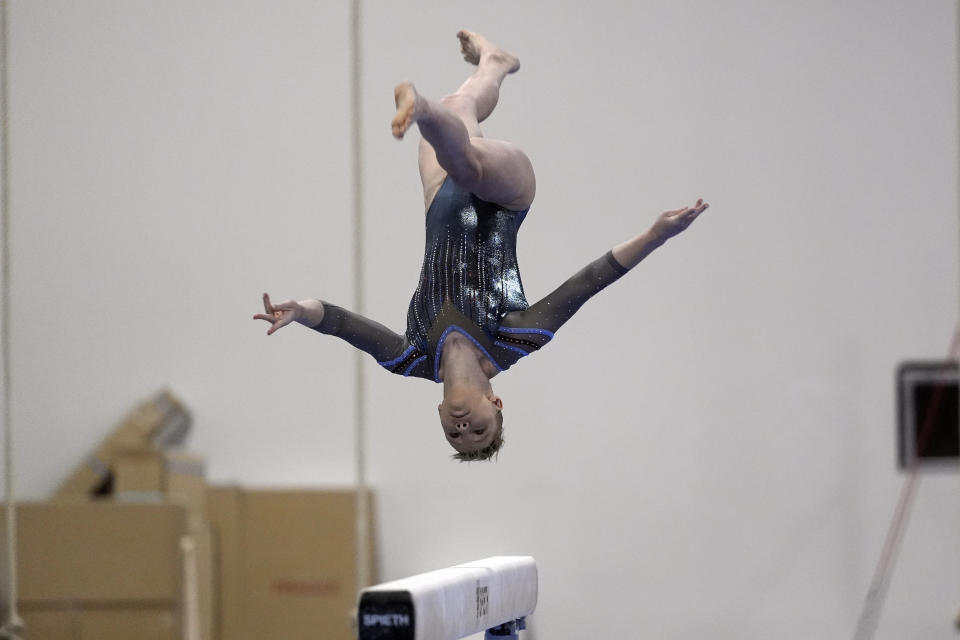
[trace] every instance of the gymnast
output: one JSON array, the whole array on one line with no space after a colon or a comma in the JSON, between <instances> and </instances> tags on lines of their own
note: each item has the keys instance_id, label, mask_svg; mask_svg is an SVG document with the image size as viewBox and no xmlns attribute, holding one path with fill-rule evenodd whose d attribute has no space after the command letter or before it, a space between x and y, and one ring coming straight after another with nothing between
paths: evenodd
<instances>
[{"instance_id":1,"label":"gymnast","mask_svg":"<svg viewBox=\"0 0 960 640\"><path fill-rule=\"evenodd\" d=\"M476 33L464 30L457 33L464 59L477 67L455 93L436 101L420 95L412 84L404 81L395 88L396 113L392 122L392 134L400 140L415 122L421 134L418 156L426 213L426 245L419 282L408 307L406 332L402 335L360 315L319 299L273 301L263 293L264 312L253 317L270 323L268 335L293 322L342 339L373 356L382 367L395 374L424 378L443 384L443 399L437 408L445 438L457 452L453 457L461 461L490 459L503 446L502 399L494 393L490 380L525 356L544 347L587 300L626 273L667 240L683 231L709 206L701 198L692 206L663 212L646 231L618 245L590 263L541 300L530 306L526 301L516 257L516 236L535 196L535 175L529 158L513 143L483 138L479 126L496 107L502 80L519 69L519 59Z\"/></svg>"}]
</instances>

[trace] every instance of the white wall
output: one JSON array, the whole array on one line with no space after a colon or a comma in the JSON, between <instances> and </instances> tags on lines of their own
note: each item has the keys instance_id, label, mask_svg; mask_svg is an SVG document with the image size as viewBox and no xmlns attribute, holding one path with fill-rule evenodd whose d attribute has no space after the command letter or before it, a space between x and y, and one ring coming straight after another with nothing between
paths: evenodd
<instances>
[{"instance_id":1,"label":"white wall","mask_svg":"<svg viewBox=\"0 0 960 640\"><path fill-rule=\"evenodd\" d=\"M41 496L138 400L167 384L196 412L195 446L209 453L213 476L260 483L350 481L353 476L350 430L352 405L333 402L323 390L337 386L352 359L344 350L326 349L305 332L267 339L251 319L263 290L279 295L322 290L339 299L349 294L349 193L340 186L348 182L347 104L343 96L348 74L347 6L304 2L283 4L184 1L180 2L12 2L11 7L11 116L14 279L14 379L23 493Z\"/></svg>"},{"instance_id":2,"label":"white wall","mask_svg":"<svg viewBox=\"0 0 960 640\"><path fill-rule=\"evenodd\" d=\"M496 464L453 465L436 423L437 386L391 377L367 362L370 471L378 491L382 578L391 578L497 553L531 553L540 561L542 590L534 637L850 638L903 480L894 469L893 370L901 359L943 357L957 318L957 20L955 3L794 2L368 2L364 16L368 314L399 330L419 267L422 233L414 138L398 143L389 138L393 83L408 78L435 97L453 89L470 69L457 55L456 29L477 28L520 54L524 67L505 83L500 106L484 130L524 146L537 169L539 193L519 240L527 296L533 301L587 261L646 226L658 212L705 196L713 206L692 228L582 310L549 347L494 381L506 404L506 447ZM133 402L168 384L197 414L193 447L207 453L214 480L262 484L341 484L353 478L351 353L342 343L293 328L267 339L251 317L261 292L351 301L347 2L13 2L10 7L15 419L20 496L42 498ZM950 622L960 604L957 475L924 476L877 638L953 638Z\"/></svg>"}]
</instances>

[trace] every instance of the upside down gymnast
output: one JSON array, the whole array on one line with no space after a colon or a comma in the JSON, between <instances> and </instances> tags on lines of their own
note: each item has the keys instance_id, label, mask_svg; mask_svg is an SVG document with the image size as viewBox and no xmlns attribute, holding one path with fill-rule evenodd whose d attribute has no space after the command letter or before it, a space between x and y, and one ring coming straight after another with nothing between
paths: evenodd
<instances>
[{"instance_id":1,"label":"upside down gymnast","mask_svg":"<svg viewBox=\"0 0 960 640\"><path fill-rule=\"evenodd\" d=\"M477 68L456 92L436 102L419 94L410 82L401 83L394 89L397 111L392 123L392 134L400 140L415 122L421 134L418 157L426 210L426 245L419 282L408 308L406 334L399 334L363 316L318 299L273 301L263 293L264 312L253 317L270 323L268 335L293 322L342 339L373 356L379 364L392 373L429 379L443 385L443 400L437 408L446 440L458 452L452 457L462 461L491 459L503 445L502 399L494 394L490 380L522 358L548 345L555 333L587 300L626 273L667 240L685 230L709 205L700 198L694 206L663 212L646 231L618 245L590 263L541 300L529 306L524 294L516 256L516 236L535 196L535 173L525 153L511 143L483 138L479 126L494 110L503 78L519 70L519 60L480 35L466 30L457 33L463 57Z\"/></svg>"}]
</instances>

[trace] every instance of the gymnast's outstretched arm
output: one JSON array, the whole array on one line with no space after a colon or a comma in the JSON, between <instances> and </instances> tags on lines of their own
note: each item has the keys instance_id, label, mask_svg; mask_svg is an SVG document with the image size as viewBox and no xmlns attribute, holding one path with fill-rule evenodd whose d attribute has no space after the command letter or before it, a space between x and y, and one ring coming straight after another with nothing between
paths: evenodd
<instances>
[{"instance_id":1,"label":"gymnast's outstretched arm","mask_svg":"<svg viewBox=\"0 0 960 640\"><path fill-rule=\"evenodd\" d=\"M253 315L254 319L270 322L269 335L293 322L298 323L322 333L336 336L374 357L379 362L389 361L404 351L409 344L405 337L370 319L337 306L315 299L299 300L287 300L277 303L272 303L268 294L263 293L264 313Z\"/></svg>"},{"instance_id":2,"label":"gymnast's outstretched arm","mask_svg":"<svg viewBox=\"0 0 960 640\"><path fill-rule=\"evenodd\" d=\"M684 231L709 205L700 198L693 207L686 207L662 213L648 230L614 247L604 255L588 264L548 295L525 310L512 312L505 317L502 326L509 328L543 329L552 332L557 330L578 311L585 302L621 277L669 239Z\"/></svg>"}]
</instances>

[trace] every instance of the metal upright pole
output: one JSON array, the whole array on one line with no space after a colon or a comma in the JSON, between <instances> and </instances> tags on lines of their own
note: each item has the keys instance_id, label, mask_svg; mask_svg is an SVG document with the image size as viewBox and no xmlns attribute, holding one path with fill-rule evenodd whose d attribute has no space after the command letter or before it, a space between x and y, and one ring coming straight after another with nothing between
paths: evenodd
<instances>
[{"instance_id":1,"label":"metal upright pole","mask_svg":"<svg viewBox=\"0 0 960 640\"><path fill-rule=\"evenodd\" d=\"M6 620L0 628L0 636L9 640L19 640L23 625L17 606L18 595L16 546L16 516L14 479L13 430L11 405L12 395L10 304L11 275L10 261L9 136L8 29L8 0L0 0L0 216L2 220L0 231L0 287L0 355L0 363L2 367L5 499L7 591L6 596L9 600Z\"/></svg>"},{"instance_id":2,"label":"metal upright pole","mask_svg":"<svg viewBox=\"0 0 960 640\"><path fill-rule=\"evenodd\" d=\"M351 62L351 125L353 216L353 308L358 313L364 313L364 249L363 235L364 227L362 121L362 53L361 38L362 0L352 0L350 20ZM354 351L354 415L356 486L356 574L358 591L369 585L371 561L369 551L370 528L368 515L369 507L366 471L366 440L365 383L364 364L361 351Z\"/></svg>"}]
</instances>

